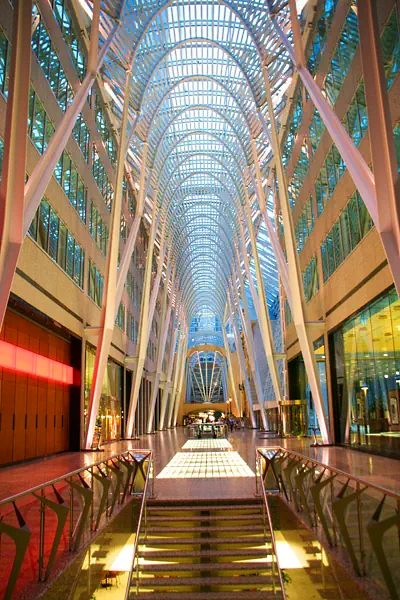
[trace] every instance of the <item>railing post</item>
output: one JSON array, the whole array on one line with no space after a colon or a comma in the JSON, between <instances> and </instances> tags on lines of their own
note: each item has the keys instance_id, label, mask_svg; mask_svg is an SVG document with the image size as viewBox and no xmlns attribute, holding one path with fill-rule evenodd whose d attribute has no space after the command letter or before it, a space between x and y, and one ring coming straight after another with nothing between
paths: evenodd
<instances>
[{"instance_id":1,"label":"railing post","mask_svg":"<svg viewBox=\"0 0 400 600\"><path fill-rule=\"evenodd\" d=\"M70 484L69 496L70 498L70 509L69 530L69 551L72 551L73 547L73 534L74 530L73 521L73 509L74 497L73 488ZM70 481L72 484L73 478L71 476Z\"/></svg>"},{"instance_id":2,"label":"railing post","mask_svg":"<svg viewBox=\"0 0 400 600\"><path fill-rule=\"evenodd\" d=\"M44 567L44 548L45 526L45 504L42 500L40 503L40 531L39 548L38 571L38 581L40 582L44 580L42 575ZM44 498L44 488L42 488L41 493L41 497Z\"/></svg>"},{"instance_id":3,"label":"railing post","mask_svg":"<svg viewBox=\"0 0 400 600\"><path fill-rule=\"evenodd\" d=\"M359 536L361 567L361 571L362 575L366 575L365 554L365 549L363 532L362 527L363 527L362 508L362 503L360 491L360 483L358 482L356 483L357 495L357 516L358 522Z\"/></svg>"}]
</instances>

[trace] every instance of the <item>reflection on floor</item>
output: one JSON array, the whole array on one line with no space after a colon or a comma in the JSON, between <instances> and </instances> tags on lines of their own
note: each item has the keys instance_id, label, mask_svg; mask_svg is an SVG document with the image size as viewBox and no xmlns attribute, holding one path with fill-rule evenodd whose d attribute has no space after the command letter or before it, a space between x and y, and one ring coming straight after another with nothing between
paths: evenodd
<instances>
[{"instance_id":1,"label":"reflection on floor","mask_svg":"<svg viewBox=\"0 0 400 600\"><path fill-rule=\"evenodd\" d=\"M126 533L109 532L102 535L89 547L84 559L78 584L73 595L73 600L80 600L90 598L98 600L105 598L111 600L124 597L128 579L128 574L133 560L134 534Z\"/></svg>"},{"instance_id":2,"label":"reflection on floor","mask_svg":"<svg viewBox=\"0 0 400 600\"><path fill-rule=\"evenodd\" d=\"M215 478L254 477L254 473L248 466L238 453L233 452L200 452L192 453L178 452L157 477L157 479L176 478Z\"/></svg>"},{"instance_id":3,"label":"reflection on floor","mask_svg":"<svg viewBox=\"0 0 400 600\"><path fill-rule=\"evenodd\" d=\"M315 539L311 531L305 527L282 501L278 501L274 516L275 534L280 565L283 570L288 581L286 588L287 597L291 600L329 600L364 600L367 596L359 584L341 567L339 563L326 553L322 546Z\"/></svg>"},{"instance_id":4,"label":"reflection on floor","mask_svg":"<svg viewBox=\"0 0 400 600\"><path fill-rule=\"evenodd\" d=\"M228 440L222 438L220 439L208 439L192 440L188 440L183 446L183 450L187 450L189 449L193 450L198 449L206 450L211 449L230 449L233 447Z\"/></svg>"}]
</instances>

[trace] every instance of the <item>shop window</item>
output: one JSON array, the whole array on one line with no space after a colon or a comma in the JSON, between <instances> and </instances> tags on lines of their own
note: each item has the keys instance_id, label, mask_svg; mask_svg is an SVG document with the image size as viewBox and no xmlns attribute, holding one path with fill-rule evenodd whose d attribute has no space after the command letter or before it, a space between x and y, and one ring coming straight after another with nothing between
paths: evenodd
<instances>
[{"instance_id":1,"label":"shop window","mask_svg":"<svg viewBox=\"0 0 400 600\"><path fill-rule=\"evenodd\" d=\"M123 368L112 360L108 358L107 367L105 373L100 397L98 414L96 419L95 440L99 439L99 443L121 438L121 421L123 420L122 399L122 394ZM85 356L86 360L85 377L85 397L84 420L84 428L86 431L88 409L90 394L93 378L93 374L96 354L94 349L87 345Z\"/></svg>"},{"instance_id":2,"label":"shop window","mask_svg":"<svg viewBox=\"0 0 400 600\"><path fill-rule=\"evenodd\" d=\"M383 30L381 37L381 43L383 62L387 82L387 86L389 89L399 71L400 61L400 37L398 21L398 16L396 8L394 8L388 21Z\"/></svg>"},{"instance_id":3,"label":"shop window","mask_svg":"<svg viewBox=\"0 0 400 600\"><path fill-rule=\"evenodd\" d=\"M399 409L400 364L399 343L400 305L396 291L392 290L375 300L353 317L344 322L338 331L332 335L335 368L333 372L336 386L341 391L337 395L337 415L341 416L336 421L336 435L338 443L347 443L368 446L377 441L377 434L400 430Z\"/></svg>"}]
</instances>

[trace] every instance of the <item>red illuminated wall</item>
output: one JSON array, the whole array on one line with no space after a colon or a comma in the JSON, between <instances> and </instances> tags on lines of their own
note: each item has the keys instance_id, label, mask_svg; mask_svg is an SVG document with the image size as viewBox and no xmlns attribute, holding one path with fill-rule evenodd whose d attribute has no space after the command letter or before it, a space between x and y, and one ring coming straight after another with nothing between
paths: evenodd
<instances>
[{"instance_id":1,"label":"red illuminated wall","mask_svg":"<svg viewBox=\"0 0 400 600\"><path fill-rule=\"evenodd\" d=\"M68 369L64 369L62 365L69 365L71 360L71 347L70 342L59 337L53 333L15 313L7 311L0 337L0 365L7 364L8 368L0 366L0 464L3 464L55 453L69 448L70 379L72 372ZM17 347L28 352L11 350L9 345ZM12 351L14 354L14 368L7 361L13 361Z\"/></svg>"}]
</instances>

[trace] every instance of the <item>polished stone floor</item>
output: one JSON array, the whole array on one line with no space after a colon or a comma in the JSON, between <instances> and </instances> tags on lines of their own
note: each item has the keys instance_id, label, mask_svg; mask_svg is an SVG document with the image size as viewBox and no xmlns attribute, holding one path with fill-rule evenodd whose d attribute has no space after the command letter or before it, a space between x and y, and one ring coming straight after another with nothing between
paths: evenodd
<instances>
[{"instance_id":1,"label":"polished stone floor","mask_svg":"<svg viewBox=\"0 0 400 600\"><path fill-rule=\"evenodd\" d=\"M150 435L143 435L139 440L123 441L105 445L103 452L71 452L0 469L0 501L33 488L100 460L127 449L153 449L156 475L170 462L177 452L181 451L188 439L182 426L174 429ZM400 461L376 455L370 455L341 447L310 447L311 439L267 439L258 437L258 432L251 430L230 432L228 439L232 446L232 450L238 453L250 468L254 472L256 447L283 446L317 459L323 463L400 494ZM207 478L207 486L200 478L179 480L179 487L174 479L156 479L155 489L157 496L167 499L184 498L242 498L254 496L255 491L254 478L247 477Z\"/></svg>"}]
</instances>

